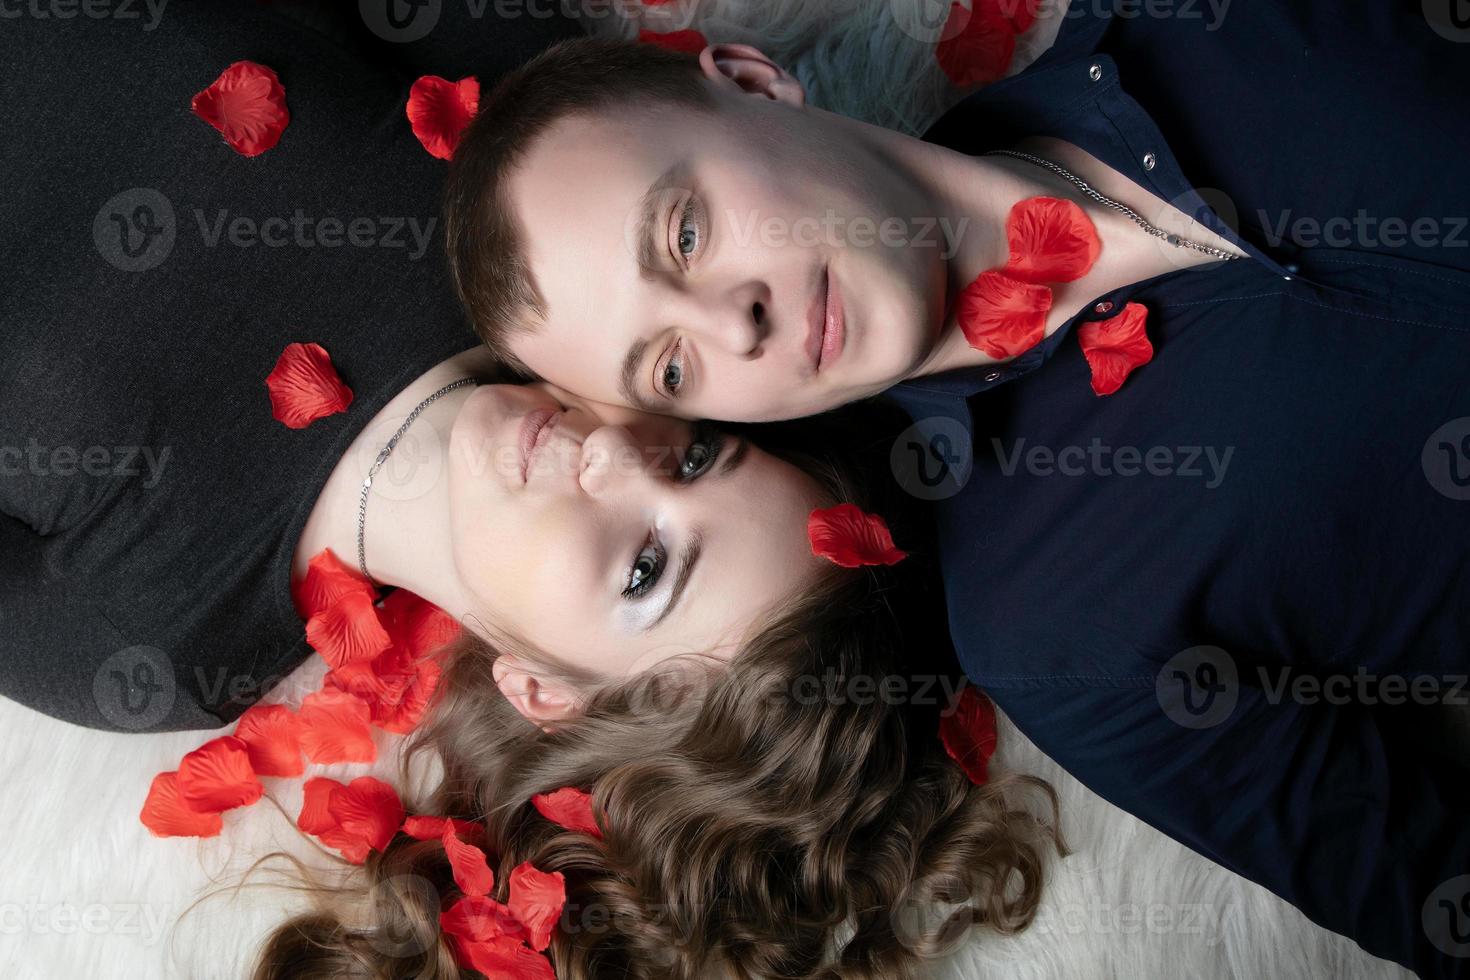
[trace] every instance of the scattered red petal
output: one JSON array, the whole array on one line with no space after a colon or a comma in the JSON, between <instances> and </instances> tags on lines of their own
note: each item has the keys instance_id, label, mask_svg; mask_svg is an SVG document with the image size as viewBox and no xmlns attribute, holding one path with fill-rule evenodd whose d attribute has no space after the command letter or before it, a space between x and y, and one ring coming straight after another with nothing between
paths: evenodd
<instances>
[{"instance_id":1,"label":"scattered red petal","mask_svg":"<svg viewBox=\"0 0 1470 980\"><path fill-rule=\"evenodd\" d=\"M461 626L444 610L411 592L402 588L392 591L383 602L381 607L387 629L394 643L416 659L437 652L462 634Z\"/></svg>"},{"instance_id":2,"label":"scattered red petal","mask_svg":"<svg viewBox=\"0 0 1470 980\"><path fill-rule=\"evenodd\" d=\"M565 907L566 895L563 873L558 872L544 873L525 862L513 869L510 876L508 906L525 930L527 943L535 950L544 951L549 944L551 934Z\"/></svg>"},{"instance_id":3,"label":"scattered red petal","mask_svg":"<svg viewBox=\"0 0 1470 980\"><path fill-rule=\"evenodd\" d=\"M404 821L404 809L397 793L390 784L371 776L361 776L344 786L333 789L327 803L328 812L342 830L359 838L373 850L384 851Z\"/></svg>"},{"instance_id":4,"label":"scattered red petal","mask_svg":"<svg viewBox=\"0 0 1470 980\"><path fill-rule=\"evenodd\" d=\"M346 592L328 607L312 616L306 624L306 637L309 644L334 668L353 662L372 660L390 647L391 640L369 595L359 592Z\"/></svg>"},{"instance_id":5,"label":"scattered red petal","mask_svg":"<svg viewBox=\"0 0 1470 980\"><path fill-rule=\"evenodd\" d=\"M355 695L333 689L325 689L304 697L299 713L301 747L311 762L325 764L345 762L370 762L376 759L377 752L371 736L370 709L367 703Z\"/></svg>"},{"instance_id":6,"label":"scattered red petal","mask_svg":"<svg viewBox=\"0 0 1470 980\"><path fill-rule=\"evenodd\" d=\"M303 775L304 765L301 754L299 720L287 706L276 704L259 704L250 708L240 717L233 735L245 743L251 767L257 776L293 777Z\"/></svg>"},{"instance_id":7,"label":"scattered red petal","mask_svg":"<svg viewBox=\"0 0 1470 980\"><path fill-rule=\"evenodd\" d=\"M1147 310L1142 304L1129 302L1123 310L1110 319L1085 323L1078 329L1078 338L1092 374L1091 387L1099 397L1115 393L1134 369L1149 362L1153 355L1153 348L1145 330Z\"/></svg>"},{"instance_id":8,"label":"scattered red petal","mask_svg":"<svg viewBox=\"0 0 1470 980\"><path fill-rule=\"evenodd\" d=\"M220 132L231 147L243 156L253 157L275 146L289 121L284 90L275 72L268 67L249 61L237 61L226 69L213 83L193 97L191 104L193 112Z\"/></svg>"},{"instance_id":9,"label":"scattered red petal","mask_svg":"<svg viewBox=\"0 0 1470 980\"><path fill-rule=\"evenodd\" d=\"M982 273L962 291L955 308L957 322L970 345L993 358L1004 359L1014 357L1041 342L1045 334L1046 319L1052 303L1051 287L1022 282L996 270L990 270Z\"/></svg>"},{"instance_id":10,"label":"scattered red petal","mask_svg":"<svg viewBox=\"0 0 1470 980\"><path fill-rule=\"evenodd\" d=\"M451 158L464 130L468 126L478 109L481 88L476 77L470 76L455 82L437 76L427 75L419 78L412 84L405 111L414 134L431 156L446 160Z\"/></svg>"},{"instance_id":11,"label":"scattered red petal","mask_svg":"<svg viewBox=\"0 0 1470 980\"><path fill-rule=\"evenodd\" d=\"M341 851L345 859L354 864L363 864L370 850L365 840L359 835L343 830L337 818L331 811L330 806L333 795L346 787L338 781L324 777L314 777L304 784L304 802L297 823L299 829L320 839L323 844Z\"/></svg>"},{"instance_id":12,"label":"scattered red petal","mask_svg":"<svg viewBox=\"0 0 1470 980\"><path fill-rule=\"evenodd\" d=\"M480 824L470 821L431 815L412 815L405 820L402 829L405 834L419 840L440 840L448 828L453 827L459 839L471 841L483 837L483 828Z\"/></svg>"},{"instance_id":13,"label":"scattered red petal","mask_svg":"<svg viewBox=\"0 0 1470 980\"><path fill-rule=\"evenodd\" d=\"M548 794L534 794L530 801L544 817L569 830L587 833L599 839L603 836L595 821L590 794L575 787L565 787Z\"/></svg>"},{"instance_id":14,"label":"scattered red petal","mask_svg":"<svg viewBox=\"0 0 1470 980\"><path fill-rule=\"evenodd\" d=\"M427 710L441 675L441 668L436 660L425 658L414 663L414 673L396 700L374 703L372 711L372 721L386 731L398 734L406 734L417 728Z\"/></svg>"},{"instance_id":15,"label":"scattered red petal","mask_svg":"<svg viewBox=\"0 0 1470 980\"><path fill-rule=\"evenodd\" d=\"M270 396L273 417L292 429L304 428L318 419L346 410L353 400L353 392L341 381L325 349L314 343L293 343L286 346L265 381Z\"/></svg>"},{"instance_id":16,"label":"scattered red petal","mask_svg":"<svg viewBox=\"0 0 1470 980\"><path fill-rule=\"evenodd\" d=\"M517 941L502 936L485 942L456 939L456 953L463 965L496 980L556 980L550 960Z\"/></svg>"},{"instance_id":17,"label":"scattered red petal","mask_svg":"<svg viewBox=\"0 0 1470 980\"><path fill-rule=\"evenodd\" d=\"M1016 29L1000 8L999 0L974 0L974 11L967 9L959 2L952 2L941 40L936 46L936 57L941 68L954 85L964 88L990 83L1004 77L1014 56Z\"/></svg>"},{"instance_id":18,"label":"scattered red petal","mask_svg":"<svg viewBox=\"0 0 1470 980\"><path fill-rule=\"evenodd\" d=\"M235 736L223 736L211 740L183 757L179 767L177 781L182 798L190 808L202 812L217 812L252 804L260 798L264 789L252 768L246 743Z\"/></svg>"},{"instance_id":19,"label":"scattered red petal","mask_svg":"<svg viewBox=\"0 0 1470 980\"><path fill-rule=\"evenodd\" d=\"M961 767L973 783L981 785L988 781L988 764L995 751L997 743L996 718L993 703L973 686L967 685L957 698L950 712L941 717L939 735L947 753Z\"/></svg>"},{"instance_id":20,"label":"scattered red petal","mask_svg":"<svg viewBox=\"0 0 1470 980\"><path fill-rule=\"evenodd\" d=\"M485 896L467 895L456 901L439 915L441 930L446 934L477 942L485 942L500 938L508 938L520 943L523 933L521 924L508 907Z\"/></svg>"},{"instance_id":21,"label":"scattered red petal","mask_svg":"<svg viewBox=\"0 0 1470 980\"><path fill-rule=\"evenodd\" d=\"M372 585L360 572L345 565L328 547L317 554L310 560L305 578L293 583L293 598L298 612L305 621L328 608L344 595L351 592L362 592L375 602L378 595Z\"/></svg>"},{"instance_id":22,"label":"scattered red petal","mask_svg":"<svg viewBox=\"0 0 1470 980\"><path fill-rule=\"evenodd\" d=\"M896 547L886 523L881 516L864 512L854 504L843 503L831 508L812 510L808 522L808 535L813 555L826 558L843 567L853 568L868 565L893 565L908 555Z\"/></svg>"},{"instance_id":23,"label":"scattered red petal","mask_svg":"<svg viewBox=\"0 0 1470 980\"><path fill-rule=\"evenodd\" d=\"M1010 211L1006 224L1009 258L1003 271L1012 278L1029 283L1067 282L1079 279L1089 271L1100 254L1101 242L1094 225L1080 206L1071 201L1048 197L1033 197L1018 202Z\"/></svg>"},{"instance_id":24,"label":"scattered red petal","mask_svg":"<svg viewBox=\"0 0 1470 980\"><path fill-rule=\"evenodd\" d=\"M494 876L488 865L485 853L474 845L461 840L456 833L456 828L451 824L447 824L441 838L446 854L449 859L455 883L466 896L488 896L494 887Z\"/></svg>"},{"instance_id":25,"label":"scattered red petal","mask_svg":"<svg viewBox=\"0 0 1470 980\"><path fill-rule=\"evenodd\" d=\"M215 837L222 830L222 818L218 812L197 812L186 804L179 790L176 772L163 772L155 776L140 814L140 819L153 836L162 838L186 836L201 837Z\"/></svg>"},{"instance_id":26,"label":"scattered red petal","mask_svg":"<svg viewBox=\"0 0 1470 980\"><path fill-rule=\"evenodd\" d=\"M697 55L710 45L703 34L696 30L691 29L668 32L659 32L643 29L638 33L638 41L655 45L678 52Z\"/></svg>"}]
</instances>

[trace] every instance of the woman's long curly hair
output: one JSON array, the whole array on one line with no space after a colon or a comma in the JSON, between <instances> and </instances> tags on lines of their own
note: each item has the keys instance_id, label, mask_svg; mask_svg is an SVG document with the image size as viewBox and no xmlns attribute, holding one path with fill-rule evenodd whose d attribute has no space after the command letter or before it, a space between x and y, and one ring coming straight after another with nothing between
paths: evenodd
<instances>
[{"instance_id":1,"label":"woman's long curly hair","mask_svg":"<svg viewBox=\"0 0 1470 980\"><path fill-rule=\"evenodd\" d=\"M1047 850L1067 853L1057 830L1057 798L1049 785L1031 776L995 773L976 786L947 755L937 733L949 692L959 683L932 558L922 547L897 566L851 570L832 567L812 588L753 631L731 661L694 670L657 670L585 691L580 713L549 732L525 720L502 695L490 672L498 649L468 634L449 651L435 703L404 754L404 772L425 754L442 764L443 778L412 810L481 822L499 901L506 901L510 870L523 862L565 876L567 902L548 952L560 980L591 978L904 978L978 924L1009 934L1027 926L1038 907ZM329 884L308 880L315 908L277 928L261 951L253 979L456 978L476 975L459 968L437 916L459 896L442 844L398 834L387 848ZM567 830L541 816L529 800L568 785L590 789L602 837ZM840 498L872 510L873 499L826 462L802 462ZM891 494L885 513L901 545L911 546L917 524L891 516L903 495ZM781 440L763 426L763 447Z\"/></svg>"}]
</instances>

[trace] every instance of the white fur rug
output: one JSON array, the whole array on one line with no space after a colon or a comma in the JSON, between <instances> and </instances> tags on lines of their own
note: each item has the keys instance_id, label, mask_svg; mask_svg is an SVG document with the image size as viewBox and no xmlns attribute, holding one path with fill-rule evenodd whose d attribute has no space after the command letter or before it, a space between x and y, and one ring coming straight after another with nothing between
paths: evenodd
<instances>
[{"instance_id":1,"label":"white fur rug","mask_svg":"<svg viewBox=\"0 0 1470 980\"><path fill-rule=\"evenodd\" d=\"M237 898L226 892L198 906L180 923L180 914L211 887L233 884L250 860L280 847L308 857L314 852L288 819L266 801L225 815L225 832L207 841L152 838L137 818L152 777L213 736L205 731L157 735L119 735L76 728L0 698L0 831L5 841L0 890L0 975L9 980L207 980L244 978L261 937L299 900L276 889L247 889ZM1320 929L1276 897L1194 854L1090 793L1060 770L1003 719L997 764L1049 778L1062 795L1064 830L1076 853L1054 865L1037 923L1025 933L1005 940L975 929L955 953L930 971L935 980L978 978L1029 980L1112 978L1406 978L1411 974L1362 952L1350 941ZM369 772L392 779L397 736L386 736L378 764L308 768L344 780ZM302 779L264 779L268 790L293 818L300 808ZM314 658L277 691L315 690L323 665Z\"/></svg>"}]
</instances>

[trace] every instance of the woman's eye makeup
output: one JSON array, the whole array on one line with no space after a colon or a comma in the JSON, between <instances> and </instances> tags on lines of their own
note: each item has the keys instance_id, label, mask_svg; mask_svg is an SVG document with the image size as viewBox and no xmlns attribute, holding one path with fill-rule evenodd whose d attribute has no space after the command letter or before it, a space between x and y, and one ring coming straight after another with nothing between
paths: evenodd
<instances>
[{"instance_id":1,"label":"woman's eye makeup","mask_svg":"<svg viewBox=\"0 0 1470 980\"><path fill-rule=\"evenodd\" d=\"M677 462L674 480L681 484L691 483L706 474L721 455L725 442L725 434L715 425L703 421L694 424L691 442ZM626 584L621 593L623 599L636 599L645 595L657 585L663 574L667 561L667 554L655 532L651 532L640 547L627 571Z\"/></svg>"}]
</instances>

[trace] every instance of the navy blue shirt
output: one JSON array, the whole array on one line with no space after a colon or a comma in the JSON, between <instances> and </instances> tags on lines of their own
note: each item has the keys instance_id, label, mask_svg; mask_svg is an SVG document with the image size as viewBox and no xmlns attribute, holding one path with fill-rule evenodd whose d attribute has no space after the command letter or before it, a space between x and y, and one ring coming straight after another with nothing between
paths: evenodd
<instances>
[{"instance_id":1,"label":"navy blue shirt","mask_svg":"<svg viewBox=\"0 0 1470 980\"><path fill-rule=\"evenodd\" d=\"M1470 664L1470 274L1385 253L1303 248L1285 265L1233 231L1206 206L1113 58L1097 54L1045 63L972 96L935 127L938 139L976 153L1034 133L1071 141L1239 245L1249 257L1159 275L1101 295L1036 347L1010 362L920 378L890 391L921 428L917 457L948 469L952 480L933 492L954 641L964 669L1040 748L1096 792L1178 840L1294 903L1316 922L1428 977L1470 977L1470 781L1464 768L1433 759L1404 726L1405 702L1463 701ZM1097 397L1076 334L1079 323L1119 316L1127 303L1143 303L1155 356L1111 396Z\"/></svg>"}]
</instances>

